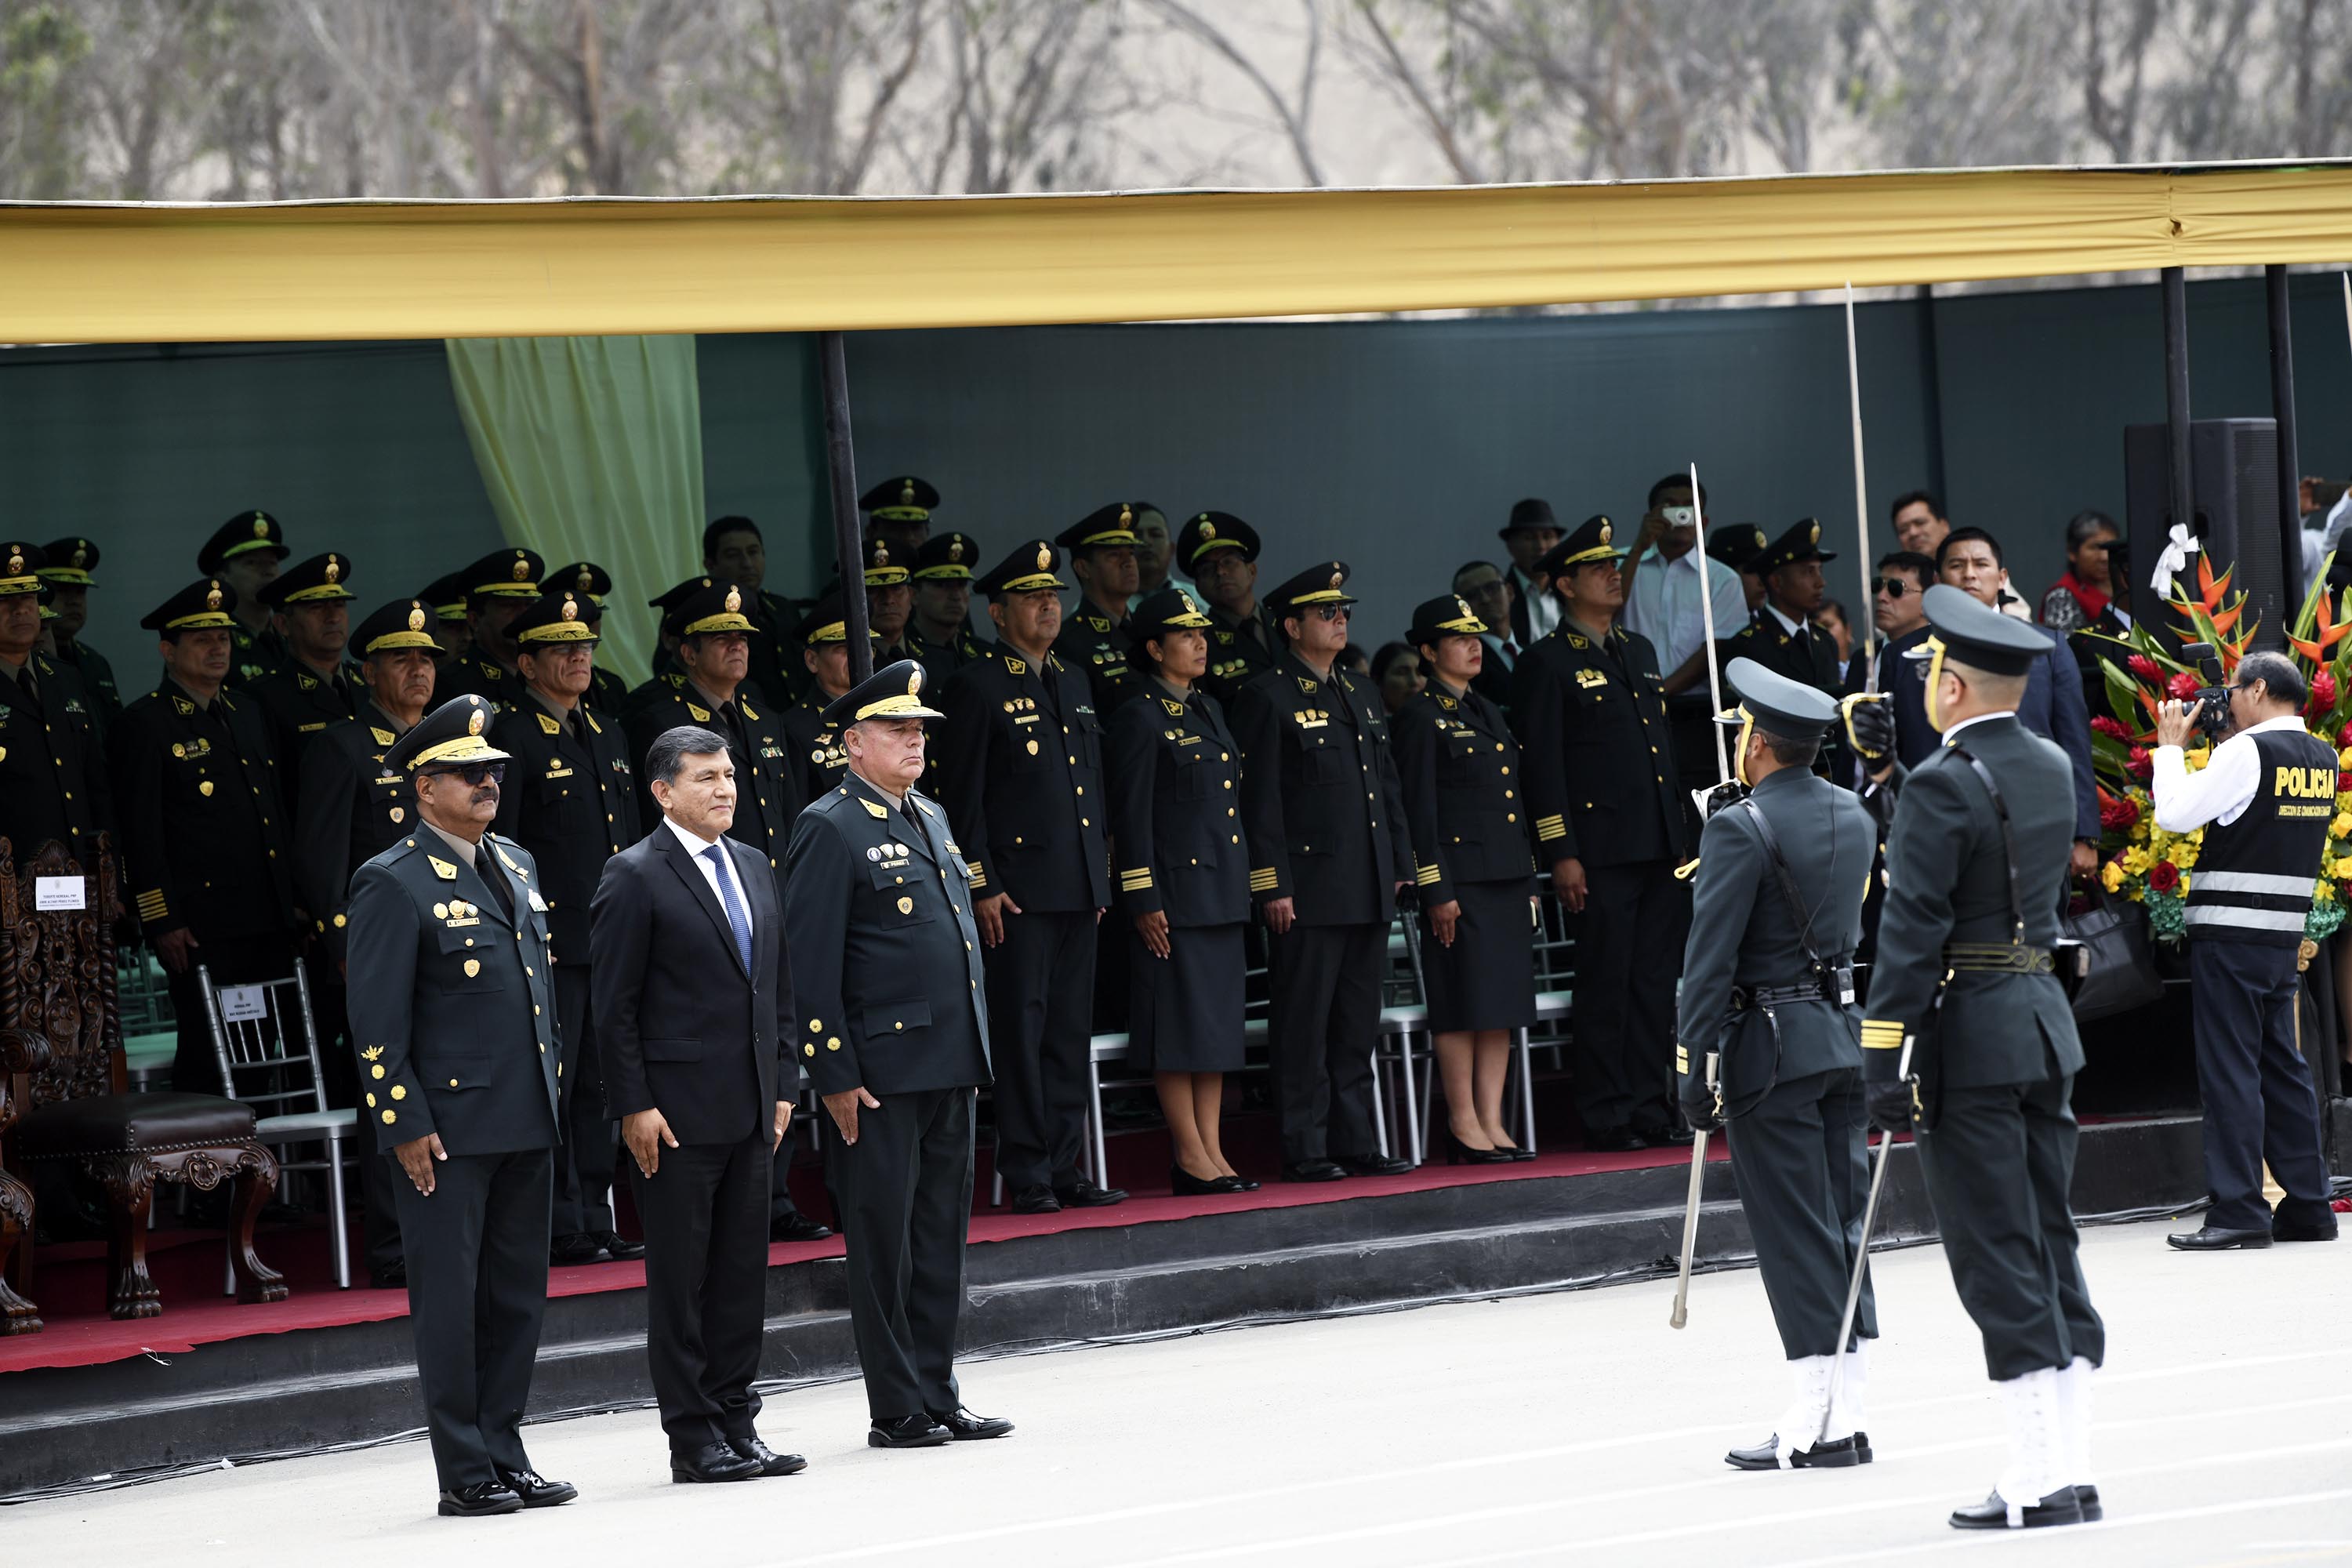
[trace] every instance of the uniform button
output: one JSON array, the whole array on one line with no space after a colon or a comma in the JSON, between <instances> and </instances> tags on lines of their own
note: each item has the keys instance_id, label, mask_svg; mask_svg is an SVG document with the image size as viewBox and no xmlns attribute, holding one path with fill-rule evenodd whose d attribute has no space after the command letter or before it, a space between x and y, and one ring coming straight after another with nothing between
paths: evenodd
<instances>
[{"instance_id":1,"label":"uniform button","mask_svg":"<svg viewBox=\"0 0 2352 1568\"><path fill-rule=\"evenodd\" d=\"M453 1089L459 1088L459 1083L457 1079L454 1078L448 1080L448 1086Z\"/></svg>"},{"instance_id":2,"label":"uniform button","mask_svg":"<svg viewBox=\"0 0 2352 1568\"><path fill-rule=\"evenodd\" d=\"M1505 750L1505 743L1496 742L1495 749L1499 752Z\"/></svg>"},{"instance_id":3,"label":"uniform button","mask_svg":"<svg viewBox=\"0 0 2352 1568\"><path fill-rule=\"evenodd\" d=\"M1514 792L1507 789L1504 793L1507 800L1515 798Z\"/></svg>"},{"instance_id":4,"label":"uniform button","mask_svg":"<svg viewBox=\"0 0 2352 1568\"><path fill-rule=\"evenodd\" d=\"M1076 795L1083 796L1085 791L1083 786L1076 786L1075 792Z\"/></svg>"},{"instance_id":5,"label":"uniform button","mask_svg":"<svg viewBox=\"0 0 2352 1568\"><path fill-rule=\"evenodd\" d=\"M1082 827L1087 826L1091 826L1090 818L1082 817Z\"/></svg>"},{"instance_id":6,"label":"uniform button","mask_svg":"<svg viewBox=\"0 0 2352 1568\"><path fill-rule=\"evenodd\" d=\"M1076 760L1075 755L1068 756L1068 761L1071 765L1076 765Z\"/></svg>"},{"instance_id":7,"label":"uniform button","mask_svg":"<svg viewBox=\"0 0 2352 1568\"><path fill-rule=\"evenodd\" d=\"M1240 844L1240 839L1237 835L1232 837L1231 842L1235 845Z\"/></svg>"},{"instance_id":8,"label":"uniform button","mask_svg":"<svg viewBox=\"0 0 2352 1568\"><path fill-rule=\"evenodd\" d=\"M1190 859L1189 863L1192 866L1197 867L1199 862L1196 858Z\"/></svg>"},{"instance_id":9,"label":"uniform button","mask_svg":"<svg viewBox=\"0 0 2352 1568\"><path fill-rule=\"evenodd\" d=\"M1223 787L1229 790L1233 788L1233 782L1229 779L1223 782Z\"/></svg>"},{"instance_id":10,"label":"uniform button","mask_svg":"<svg viewBox=\"0 0 2352 1568\"><path fill-rule=\"evenodd\" d=\"M1507 821L1514 824L1517 820L1515 813L1507 814Z\"/></svg>"},{"instance_id":11,"label":"uniform button","mask_svg":"<svg viewBox=\"0 0 2352 1568\"><path fill-rule=\"evenodd\" d=\"M1508 765L1503 765L1500 770L1501 773L1507 776L1510 773L1511 770ZM1498 750L1501 748L1498 743Z\"/></svg>"},{"instance_id":12,"label":"uniform button","mask_svg":"<svg viewBox=\"0 0 2352 1568\"><path fill-rule=\"evenodd\" d=\"M1228 753L1222 752L1220 753L1220 762L1231 761Z\"/></svg>"}]
</instances>

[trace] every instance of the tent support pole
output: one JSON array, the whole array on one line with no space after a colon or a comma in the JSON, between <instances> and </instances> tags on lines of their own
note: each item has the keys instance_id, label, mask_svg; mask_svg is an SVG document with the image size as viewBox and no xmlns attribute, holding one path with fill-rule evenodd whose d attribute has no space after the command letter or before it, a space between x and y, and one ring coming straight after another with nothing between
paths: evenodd
<instances>
[{"instance_id":1,"label":"tent support pole","mask_svg":"<svg viewBox=\"0 0 2352 1568\"><path fill-rule=\"evenodd\" d=\"M857 492L843 334L837 331L819 333L825 431L835 542L843 593L851 683L861 681L873 672L866 595L863 591L864 553L857 521Z\"/></svg>"}]
</instances>

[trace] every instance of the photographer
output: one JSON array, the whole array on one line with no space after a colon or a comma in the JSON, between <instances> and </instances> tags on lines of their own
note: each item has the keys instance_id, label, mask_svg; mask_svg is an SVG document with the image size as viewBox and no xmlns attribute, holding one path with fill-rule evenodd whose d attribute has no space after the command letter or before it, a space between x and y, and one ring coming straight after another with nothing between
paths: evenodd
<instances>
[{"instance_id":1,"label":"photographer","mask_svg":"<svg viewBox=\"0 0 2352 1568\"><path fill-rule=\"evenodd\" d=\"M2273 1240L2326 1241L2337 1236L2311 1075L2297 1042L2298 957L2338 785L2336 756L2300 720L2308 691L2301 672L2283 655L2264 652L2243 658L2227 694L2231 731L2200 773L2188 772L2183 749L2206 702L2165 701L2158 712L2152 785L2157 826L2176 835L2208 826L2187 900L2205 1164L2212 1203L2202 1229L2167 1239L2182 1250L2268 1247ZM2286 1194L2273 1215L2263 1203L2263 1160Z\"/></svg>"}]
</instances>

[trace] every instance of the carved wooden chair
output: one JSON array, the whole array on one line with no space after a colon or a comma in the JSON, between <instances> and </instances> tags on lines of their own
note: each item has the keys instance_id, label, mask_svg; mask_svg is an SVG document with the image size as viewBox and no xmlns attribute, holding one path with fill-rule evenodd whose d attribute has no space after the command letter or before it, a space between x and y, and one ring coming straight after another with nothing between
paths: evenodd
<instances>
[{"instance_id":1,"label":"carved wooden chair","mask_svg":"<svg viewBox=\"0 0 2352 1568\"><path fill-rule=\"evenodd\" d=\"M0 1167L0 1336L35 1332L44 1327L36 1307L11 1289L7 1282L8 1265L20 1238L28 1242L34 1227L34 1197L30 1188ZM47 1065L50 1057L45 1041L37 1036L15 1029L0 1029L0 1142L19 1113L17 1097L11 1091L17 1075L37 1071Z\"/></svg>"},{"instance_id":2,"label":"carved wooden chair","mask_svg":"<svg viewBox=\"0 0 2352 1568\"><path fill-rule=\"evenodd\" d=\"M239 1301L273 1301L288 1295L281 1277L260 1262L253 1248L254 1225L278 1184L278 1163L257 1141L252 1110L223 1097L172 1093L128 1095L115 990L112 922L119 907L114 856L101 850L98 872L87 875L62 845L51 841L21 868L7 840L0 837L0 1034L12 1029L45 1046L47 1062L15 1070L11 1100L22 1109L9 1138L9 1163L20 1172L62 1163L81 1170L101 1184L110 1208L109 1310L117 1320L157 1316L163 1305L144 1258L150 1210L157 1181L180 1182L205 1192L233 1181L231 1268ZM40 910L35 891L41 878L79 879L85 889L79 910ZM13 1283L19 1292L31 1292L34 1248L26 1241L15 1248Z\"/></svg>"}]
</instances>

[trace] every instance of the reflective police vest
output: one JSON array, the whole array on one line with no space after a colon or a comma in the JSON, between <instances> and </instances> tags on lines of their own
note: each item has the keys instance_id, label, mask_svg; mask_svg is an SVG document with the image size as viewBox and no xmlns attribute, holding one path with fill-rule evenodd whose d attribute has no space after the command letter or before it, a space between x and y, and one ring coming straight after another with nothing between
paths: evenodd
<instances>
[{"instance_id":1,"label":"reflective police vest","mask_svg":"<svg viewBox=\"0 0 2352 1568\"><path fill-rule=\"evenodd\" d=\"M2233 823L2209 825L2191 879L2185 917L2198 939L2296 947L2302 939L2335 805L2338 777L2336 754L2322 741L2300 731L2277 730L2251 734L2261 769L2252 802Z\"/></svg>"}]
</instances>

